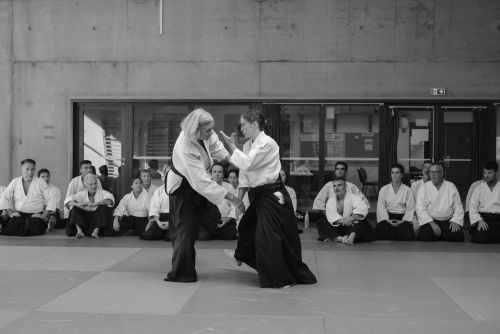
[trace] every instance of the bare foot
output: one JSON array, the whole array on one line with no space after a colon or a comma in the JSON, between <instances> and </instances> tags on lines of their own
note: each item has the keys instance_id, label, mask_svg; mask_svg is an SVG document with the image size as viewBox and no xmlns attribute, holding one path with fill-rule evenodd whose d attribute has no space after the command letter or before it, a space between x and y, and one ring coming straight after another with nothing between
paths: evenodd
<instances>
[{"instance_id":1,"label":"bare foot","mask_svg":"<svg viewBox=\"0 0 500 334\"><path fill-rule=\"evenodd\" d=\"M236 262L237 266L241 266L242 265L242 261L237 260L234 256L235 252L234 250L228 249L224 249L224 251L225 255L231 258Z\"/></svg>"},{"instance_id":2,"label":"bare foot","mask_svg":"<svg viewBox=\"0 0 500 334\"><path fill-rule=\"evenodd\" d=\"M96 230L95 228L91 236L91 237L97 239L100 237L98 235L99 231L96 227Z\"/></svg>"},{"instance_id":3,"label":"bare foot","mask_svg":"<svg viewBox=\"0 0 500 334\"><path fill-rule=\"evenodd\" d=\"M84 233L82 232L77 232L75 236L76 239L83 238L85 237Z\"/></svg>"},{"instance_id":4,"label":"bare foot","mask_svg":"<svg viewBox=\"0 0 500 334\"><path fill-rule=\"evenodd\" d=\"M342 242L347 245L353 246L354 244L355 235L356 234L352 233L348 236L345 236L343 237L343 241Z\"/></svg>"},{"instance_id":5,"label":"bare foot","mask_svg":"<svg viewBox=\"0 0 500 334\"><path fill-rule=\"evenodd\" d=\"M343 237L342 236L338 236L333 240L336 242L343 243Z\"/></svg>"}]
</instances>

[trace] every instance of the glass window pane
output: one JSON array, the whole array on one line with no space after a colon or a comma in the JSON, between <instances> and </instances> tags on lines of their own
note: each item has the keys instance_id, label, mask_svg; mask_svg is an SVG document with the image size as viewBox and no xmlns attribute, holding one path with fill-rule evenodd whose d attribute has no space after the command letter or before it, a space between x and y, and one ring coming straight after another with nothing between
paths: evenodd
<instances>
[{"instance_id":1,"label":"glass window pane","mask_svg":"<svg viewBox=\"0 0 500 334\"><path fill-rule=\"evenodd\" d=\"M105 106L99 107L83 107L83 127L84 131L83 138L83 159L91 161L93 165L104 189L111 192L115 195L120 195L120 186L118 178L120 174L120 167L122 163L122 142L123 138L122 129L121 109L117 107L109 107ZM107 167L108 175L106 178L105 171Z\"/></svg>"},{"instance_id":2,"label":"glass window pane","mask_svg":"<svg viewBox=\"0 0 500 334\"><path fill-rule=\"evenodd\" d=\"M346 178L349 182L353 183L371 200L370 211L376 211L376 207L377 189L373 186L367 185L367 183L378 183L379 166L379 105L346 105L327 105L325 111L325 182L331 181L334 175L334 169L336 161L343 161L348 164L348 168ZM366 171L366 180L364 177Z\"/></svg>"},{"instance_id":3,"label":"glass window pane","mask_svg":"<svg viewBox=\"0 0 500 334\"><path fill-rule=\"evenodd\" d=\"M424 161L428 160L432 160L432 111L426 110L416 110L400 110L399 129L397 152L398 159L398 163L404 166L405 170L403 181L408 184L415 182L421 178L421 168Z\"/></svg>"},{"instance_id":4,"label":"glass window pane","mask_svg":"<svg viewBox=\"0 0 500 334\"><path fill-rule=\"evenodd\" d=\"M280 149L281 163L288 176L287 185L291 187L295 190L297 197L297 209L301 211L310 210L315 197L317 193L323 185L319 183L319 135L320 113L320 106L314 105L281 105L280 116L278 121L281 125L281 133L276 137L281 139L279 141Z\"/></svg>"},{"instance_id":5,"label":"glass window pane","mask_svg":"<svg viewBox=\"0 0 500 334\"><path fill-rule=\"evenodd\" d=\"M172 151L178 136L181 131L180 124L182 120L190 111L188 106L178 105L169 106L161 105L152 106L144 105L138 105L134 107L133 124L134 135L133 146L133 175L136 175L139 169L150 169L152 173L152 184L159 186L163 184L162 177L163 170L166 165L170 163Z\"/></svg>"}]
</instances>

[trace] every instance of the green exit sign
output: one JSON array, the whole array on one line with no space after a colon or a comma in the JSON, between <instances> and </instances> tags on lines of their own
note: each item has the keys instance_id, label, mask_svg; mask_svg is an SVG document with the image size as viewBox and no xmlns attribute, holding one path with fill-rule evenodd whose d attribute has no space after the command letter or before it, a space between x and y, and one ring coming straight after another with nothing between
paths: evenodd
<instances>
[{"instance_id":1,"label":"green exit sign","mask_svg":"<svg viewBox=\"0 0 500 334\"><path fill-rule=\"evenodd\" d=\"M446 94L446 88L431 88L431 95L434 96L445 96Z\"/></svg>"}]
</instances>

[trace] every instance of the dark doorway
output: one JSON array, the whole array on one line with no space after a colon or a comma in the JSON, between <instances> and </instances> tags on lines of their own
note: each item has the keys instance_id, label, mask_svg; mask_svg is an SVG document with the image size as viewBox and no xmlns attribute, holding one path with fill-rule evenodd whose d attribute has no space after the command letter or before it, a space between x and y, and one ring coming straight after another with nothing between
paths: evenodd
<instances>
[{"instance_id":1,"label":"dark doorway","mask_svg":"<svg viewBox=\"0 0 500 334\"><path fill-rule=\"evenodd\" d=\"M456 186L460 194L461 199L465 199L469 187L472 179L472 123L445 123L444 126L445 133L444 134L445 139L444 156L444 170L446 180L453 182Z\"/></svg>"}]
</instances>

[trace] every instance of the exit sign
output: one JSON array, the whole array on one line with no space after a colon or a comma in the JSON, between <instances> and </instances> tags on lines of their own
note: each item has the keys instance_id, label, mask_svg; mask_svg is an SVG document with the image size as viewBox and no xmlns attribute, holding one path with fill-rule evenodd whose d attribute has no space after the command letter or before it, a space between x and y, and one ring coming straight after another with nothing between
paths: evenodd
<instances>
[{"instance_id":1,"label":"exit sign","mask_svg":"<svg viewBox=\"0 0 500 334\"><path fill-rule=\"evenodd\" d=\"M442 96L446 95L446 88L431 88L431 95L434 96Z\"/></svg>"}]
</instances>

